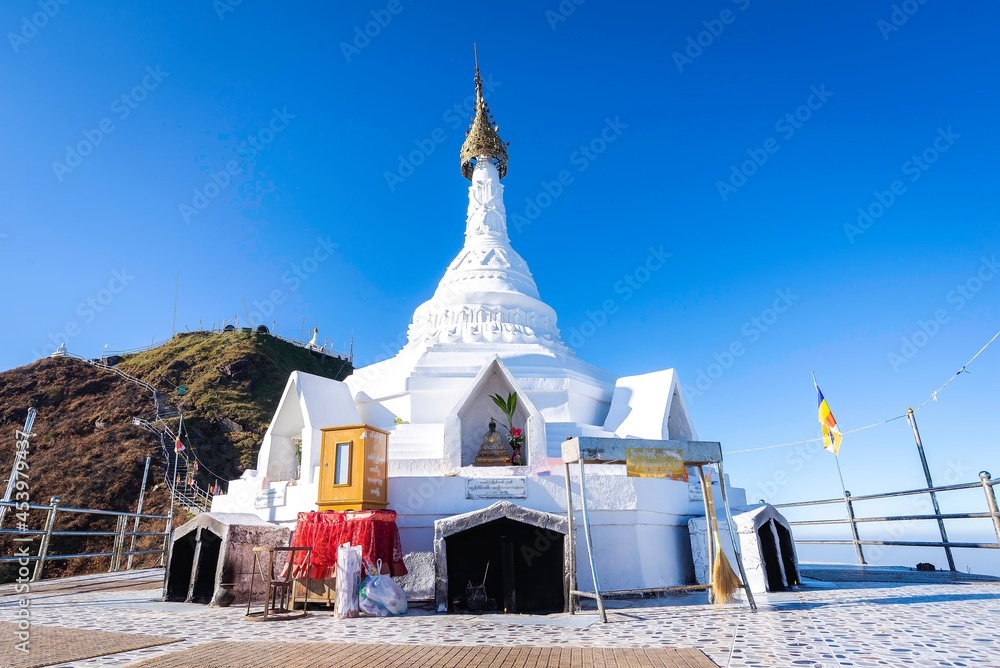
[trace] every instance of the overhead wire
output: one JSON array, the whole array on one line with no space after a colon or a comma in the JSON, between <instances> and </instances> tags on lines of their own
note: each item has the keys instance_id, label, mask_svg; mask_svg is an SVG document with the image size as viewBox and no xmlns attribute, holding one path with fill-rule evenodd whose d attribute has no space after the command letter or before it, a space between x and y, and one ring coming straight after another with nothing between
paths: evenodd
<instances>
[{"instance_id":1,"label":"overhead wire","mask_svg":"<svg viewBox=\"0 0 1000 668\"><path fill-rule=\"evenodd\" d=\"M966 373L967 367L985 351L1000 335L1000 330L974 355L974 356L940 387L931 394L916 410L918 411L931 401L937 401L937 394L943 390L962 373Z\"/></svg>"},{"instance_id":2,"label":"overhead wire","mask_svg":"<svg viewBox=\"0 0 1000 668\"><path fill-rule=\"evenodd\" d=\"M967 368L992 344L1000 337L1000 331L998 331L981 349L939 388L932 393L915 411L918 411L931 401L937 401L937 395L963 373L968 373ZM728 455L754 452L822 441L822 437L808 439L778 444L723 452ZM906 417L906 413L861 427L842 432L843 435L854 433L873 428Z\"/></svg>"}]
</instances>

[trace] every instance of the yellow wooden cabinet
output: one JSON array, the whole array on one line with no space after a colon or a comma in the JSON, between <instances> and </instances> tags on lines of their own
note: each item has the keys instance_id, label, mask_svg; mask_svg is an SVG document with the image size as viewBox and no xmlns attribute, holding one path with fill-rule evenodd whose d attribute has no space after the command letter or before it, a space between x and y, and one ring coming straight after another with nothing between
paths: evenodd
<instances>
[{"instance_id":1,"label":"yellow wooden cabinet","mask_svg":"<svg viewBox=\"0 0 1000 668\"><path fill-rule=\"evenodd\" d=\"M364 424L322 428L321 460L317 506L320 511L331 510L337 511L383 509L387 506L387 454L388 432Z\"/></svg>"}]
</instances>

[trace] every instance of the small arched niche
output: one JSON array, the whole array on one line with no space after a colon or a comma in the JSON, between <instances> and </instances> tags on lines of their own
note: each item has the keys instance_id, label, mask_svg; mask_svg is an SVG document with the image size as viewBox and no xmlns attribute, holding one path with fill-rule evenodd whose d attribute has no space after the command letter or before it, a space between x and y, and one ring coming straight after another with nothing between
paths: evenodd
<instances>
[{"instance_id":1,"label":"small arched niche","mask_svg":"<svg viewBox=\"0 0 1000 668\"><path fill-rule=\"evenodd\" d=\"M268 443L266 477L275 482L299 479L299 472L303 434L305 423L301 408L295 401L282 402L280 409L272 422L268 436Z\"/></svg>"},{"instance_id":2,"label":"small arched niche","mask_svg":"<svg viewBox=\"0 0 1000 668\"><path fill-rule=\"evenodd\" d=\"M525 466L537 465L544 458L545 444L544 421L498 357L493 359L482 368L469 389L459 401L445 422L446 456L452 459L453 466L468 467L473 465L489 426L490 419L495 418L498 430L506 440L505 416L491 397L498 394L505 399L511 393L517 392L518 397L513 426L524 430L526 441L522 454Z\"/></svg>"}]
</instances>

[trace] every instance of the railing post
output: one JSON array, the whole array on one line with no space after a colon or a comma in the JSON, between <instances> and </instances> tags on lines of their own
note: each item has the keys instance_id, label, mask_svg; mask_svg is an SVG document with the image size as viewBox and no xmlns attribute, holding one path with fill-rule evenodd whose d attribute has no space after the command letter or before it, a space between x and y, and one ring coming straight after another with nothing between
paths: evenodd
<instances>
[{"instance_id":1,"label":"railing post","mask_svg":"<svg viewBox=\"0 0 1000 668\"><path fill-rule=\"evenodd\" d=\"M163 553L161 557L161 565L168 569L169 569L169 548L172 536L173 524L173 518L174 512L172 507L168 514L164 534L164 538Z\"/></svg>"},{"instance_id":2,"label":"railing post","mask_svg":"<svg viewBox=\"0 0 1000 668\"><path fill-rule=\"evenodd\" d=\"M845 490L844 496L853 539L853 542L857 556L860 565L867 565L863 553L858 530L850 492Z\"/></svg>"},{"instance_id":3,"label":"railing post","mask_svg":"<svg viewBox=\"0 0 1000 668\"><path fill-rule=\"evenodd\" d=\"M117 515L116 522L115 533L110 561L109 572L114 572L116 569L116 562L120 552L120 532L122 524L122 517Z\"/></svg>"},{"instance_id":4,"label":"railing post","mask_svg":"<svg viewBox=\"0 0 1000 668\"><path fill-rule=\"evenodd\" d=\"M129 552L127 560L127 569L132 570L133 556L132 552L135 552L137 536L135 535L138 531L140 518L139 517L143 510L144 497L146 489L151 460L151 457L147 456L146 458L142 484L132 531L133 535L131 537Z\"/></svg>"},{"instance_id":5,"label":"railing post","mask_svg":"<svg viewBox=\"0 0 1000 668\"><path fill-rule=\"evenodd\" d=\"M991 474L987 471L981 471L979 475L985 494L989 511L992 517L993 524L998 543L1000 543L1000 511L993 486L991 483Z\"/></svg>"},{"instance_id":6,"label":"railing post","mask_svg":"<svg viewBox=\"0 0 1000 668\"><path fill-rule=\"evenodd\" d=\"M926 459L921 437L916 422L914 412L912 408L908 408L907 414L907 418L913 432L918 453L922 465L934 512L937 516L941 514L940 508L935 491L930 491L934 486L928 463ZM949 566L949 570L956 571L956 567L945 527L944 520L939 517L937 522L947 561Z\"/></svg>"},{"instance_id":7,"label":"railing post","mask_svg":"<svg viewBox=\"0 0 1000 668\"><path fill-rule=\"evenodd\" d=\"M122 553L124 549L125 538L125 534L127 526L127 519L125 515L119 515L117 520L115 541L112 551L111 564L109 572L120 571Z\"/></svg>"},{"instance_id":8,"label":"railing post","mask_svg":"<svg viewBox=\"0 0 1000 668\"><path fill-rule=\"evenodd\" d=\"M40 541L38 557L33 574L31 579L33 582L41 579L42 574L55 521L58 503L60 502L60 497L52 497L50 501L50 508L48 511L44 529L44 533Z\"/></svg>"}]
</instances>

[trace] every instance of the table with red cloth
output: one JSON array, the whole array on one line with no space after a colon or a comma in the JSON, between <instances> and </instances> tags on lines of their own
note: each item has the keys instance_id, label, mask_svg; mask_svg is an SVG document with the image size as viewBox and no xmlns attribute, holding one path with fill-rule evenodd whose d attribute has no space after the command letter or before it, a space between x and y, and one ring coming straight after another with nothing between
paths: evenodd
<instances>
[{"instance_id":1,"label":"table with red cloth","mask_svg":"<svg viewBox=\"0 0 1000 668\"><path fill-rule=\"evenodd\" d=\"M336 575L337 549L345 543L360 546L365 567L377 565L378 559L382 560L382 572L395 576L408 574L403 559L398 529L396 525L396 512L391 510L300 512L291 542L292 547L312 547L309 574L303 576L318 579L334 579ZM297 567L301 566L307 556L300 553L295 556Z\"/></svg>"}]
</instances>

